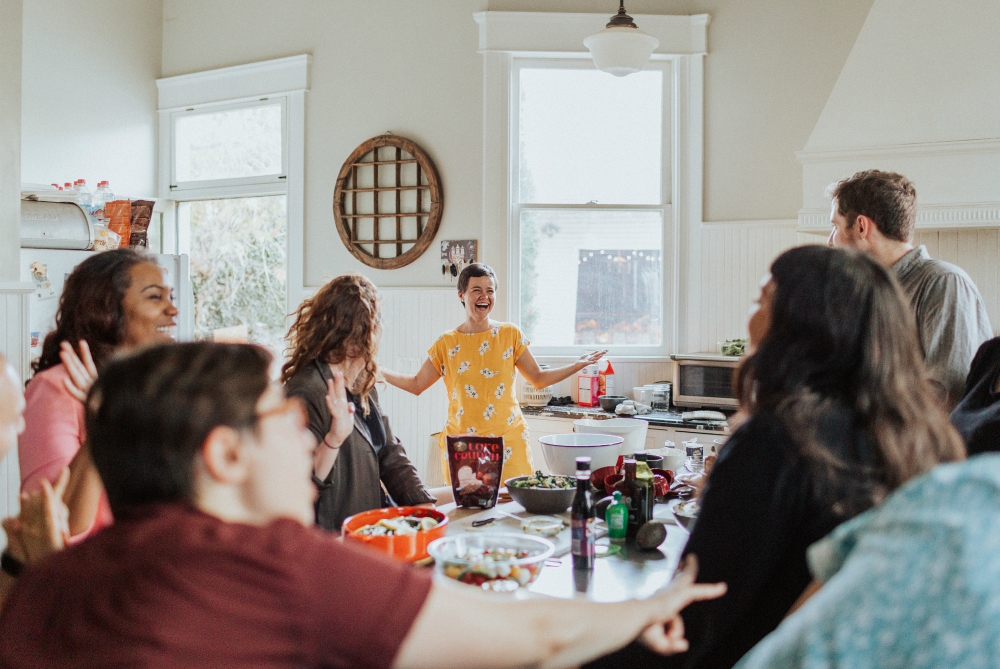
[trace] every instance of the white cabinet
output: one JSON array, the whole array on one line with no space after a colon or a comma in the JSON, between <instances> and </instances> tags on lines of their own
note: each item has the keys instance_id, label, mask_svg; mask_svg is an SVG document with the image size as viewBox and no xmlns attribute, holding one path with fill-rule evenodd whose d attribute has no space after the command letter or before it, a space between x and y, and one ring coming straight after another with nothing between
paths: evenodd
<instances>
[{"instance_id":1,"label":"white cabinet","mask_svg":"<svg viewBox=\"0 0 1000 669\"><path fill-rule=\"evenodd\" d=\"M645 445L645 450L660 449L665 447L663 442L670 441L677 443L675 428L649 426L647 430Z\"/></svg>"}]
</instances>

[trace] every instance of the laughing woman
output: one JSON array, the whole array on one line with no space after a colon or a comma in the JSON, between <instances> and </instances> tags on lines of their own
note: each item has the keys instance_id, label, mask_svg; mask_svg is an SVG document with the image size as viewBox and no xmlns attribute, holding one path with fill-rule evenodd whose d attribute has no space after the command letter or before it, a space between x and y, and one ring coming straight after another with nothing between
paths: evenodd
<instances>
[{"instance_id":1,"label":"laughing woman","mask_svg":"<svg viewBox=\"0 0 1000 669\"><path fill-rule=\"evenodd\" d=\"M428 357L415 375L400 374L382 369L382 375L389 384L418 396L442 376L449 396L449 413L447 426L440 435L439 446L446 454L446 435L504 436L505 455L504 478L534 473L535 467L530 455L528 428L515 396L514 383L518 370L534 387L543 388L563 380L600 359L606 351L586 354L573 364L555 369L542 370L528 348L529 342L515 324L498 322L489 318L494 306L497 283L493 269L482 263L472 263L463 270L458 280L458 296L465 309L467 319L456 328L443 334L428 351Z\"/></svg>"}]
</instances>

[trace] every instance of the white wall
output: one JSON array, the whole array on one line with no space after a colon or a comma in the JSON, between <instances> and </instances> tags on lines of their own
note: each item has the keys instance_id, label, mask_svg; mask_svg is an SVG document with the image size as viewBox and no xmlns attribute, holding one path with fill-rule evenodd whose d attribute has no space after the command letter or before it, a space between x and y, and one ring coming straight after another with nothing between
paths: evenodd
<instances>
[{"instance_id":1,"label":"white wall","mask_svg":"<svg viewBox=\"0 0 1000 669\"><path fill-rule=\"evenodd\" d=\"M0 0L0 92L0 185L0 281L17 281L19 277L19 255L20 197L19 193L20 177L21 74L22 0Z\"/></svg>"},{"instance_id":2,"label":"white wall","mask_svg":"<svg viewBox=\"0 0 1000 669\"><path fill-rule=\"evenodd\" d=\"M64 182L84 178L92 191L99 180L109 180L116 195L135 198L153 196L156 191L156 79L160 74L162 7L160 0L31 0L24 4L23 80L21 142L21 181L32 183Z\"/></svg>"},{"instance_id":3,"label":"white wall","mask_svg":"<svg viewBox=\"0 0 1000 669\"><path fill-rule=\"evenodd\" d=\"M164 0L163 77L305 53L312 55L310 92L306 95L305 200L305 285L320 285L324 279L351 270L363 272L380 286L451 286L450 279L443 278L436 244L412 265L392 271L370 269L351 256L338 237L332 211L332 197L337 175L347 156L364 140L387 131L410 138L427 150L439 169L444 191L443 220L436 239L481 238L482 213L482 63L477 53L478 29L471 14L485 8L485 0L367 0L362 3L345 0L298 0L277 5L269 0Z\"/></svg>"}]
</instances>

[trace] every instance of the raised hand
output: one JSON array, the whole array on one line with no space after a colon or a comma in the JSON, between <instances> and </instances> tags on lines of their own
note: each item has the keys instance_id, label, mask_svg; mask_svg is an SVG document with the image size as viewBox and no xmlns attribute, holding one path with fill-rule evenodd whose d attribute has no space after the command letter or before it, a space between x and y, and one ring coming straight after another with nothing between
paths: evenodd
<instances>
[{"instance_id":1,"label":"raised hand","mask_svg":"<svg viewBox=\"0 0 1000 669\"><path fill-rule=\"evenodd\" d=\"M584 354L579 358L578 363L583 363L584 366L597 363L607 352L607 350L600 351L595 351Z\"/></svg>"},{"instance_id":2,"label":"raised hand","mask_svg":"<svg viewBox=\"0 0 1000 669\"><path fill-rule=\"evenodd\" d=\"M340 447L343 442L352 432L354 428L354 405L348 399L343 374L339 371L334 373L334 379L327 381L328 392L325 399L332 418L330 429L324 438L322 446L335 449Z\"/></svg>"},{"instance_id":3,"label":"raised hand","mask_svg":"<svg viewBox=\"0 0 1000 669\"><path fill-rule=\"evenodd\" d=\"M60 345L60 357L71 379L63 380L67 388L72 395L81 402L85 402L88 393L98 375L88 344L84 339L78 342L80 353L79 357L68 341L63 341Z\"/></svg>"},{"instance_id":4,"label":"raised hand","mask_svg":"<svg viewBox=\"0 0 1000 669\"><path fill-rule=\"evenodd\" d=\"M41 489L32 493L21 495L19 516L3 519L2 525L8 536L8 549L15 558L26 564L37 562L52 553L63 549L69 536L68 519L68 509L61 499L69 481L70 472L68 468L64 468L54 485L43 479L41 485Z\"/></svg>"}]
</instances>

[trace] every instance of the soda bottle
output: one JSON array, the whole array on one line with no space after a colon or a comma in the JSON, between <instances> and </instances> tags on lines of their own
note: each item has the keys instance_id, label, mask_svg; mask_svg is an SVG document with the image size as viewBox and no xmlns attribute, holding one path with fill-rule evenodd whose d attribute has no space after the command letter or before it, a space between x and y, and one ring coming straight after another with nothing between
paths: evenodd
<instances>
[{"instance_id":1,"label":"soda bottle","mask_svg":"<svg viewBox=\"0 0 1000 669\"><path fill-rule=\"evenodd\" d=\"M577 487L571 510L571 550L574 570L589 571L593 569L595 556L595 538L589 522L593 514L593 506L590 488L590 473L591 457L577 457L576 462Z\"/></svg>"}]
</instances>

